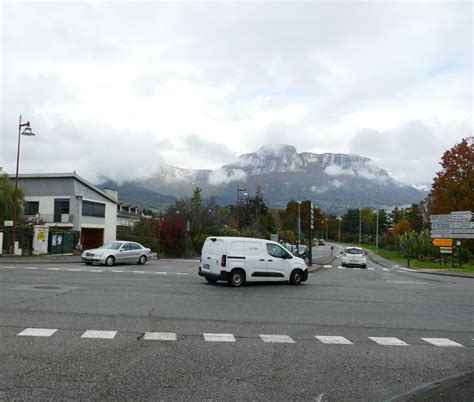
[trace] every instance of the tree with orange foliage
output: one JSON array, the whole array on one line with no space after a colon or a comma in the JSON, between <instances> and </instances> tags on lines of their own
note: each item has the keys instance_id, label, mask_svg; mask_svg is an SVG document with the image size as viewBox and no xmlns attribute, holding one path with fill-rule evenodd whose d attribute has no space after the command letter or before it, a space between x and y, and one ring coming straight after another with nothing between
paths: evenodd
<instances>
[{"instance_id":1,"label":"tree with orange foliage","mask_svg":"<svg viewBox=\"0 0 474 402\"><path fill-rule=\"evenodd\" d=\"M454 211L474 211L474 136L463 140L452 148L448 150L443 154L441 164L443 169L437 173L432 186L431 194L433 202L432 207L432 213L437 214L445 214Z\"/></svg>"},{"instance_id":2,"label":"tree with orange foliage","mask_svg":"<svg viewBox=\"0 0 474 402\"><path fill-rule=\"evenodd\" d=\"M405 219L400 219L394 226L392 231L395 236L396 237L400 237L402 234L410 232L412 229L409 221Z\"/></svg>"}]
</instances>

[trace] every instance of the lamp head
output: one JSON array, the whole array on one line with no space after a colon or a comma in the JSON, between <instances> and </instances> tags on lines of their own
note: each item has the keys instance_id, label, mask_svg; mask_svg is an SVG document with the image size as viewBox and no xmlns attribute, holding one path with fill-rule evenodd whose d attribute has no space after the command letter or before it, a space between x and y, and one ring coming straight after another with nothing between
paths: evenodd
<instances>
[{"instance_id":1,"label":"lamp head","mask_svg":"<svg viewBox=\"0 0 474 402\"><path fill-rule=\"evenodd\" d=\"M28 136L35 136L35 134L33 133L31 128L29 122L27 122L25 127L21 135Z\"/></svg>"}]
</instances>

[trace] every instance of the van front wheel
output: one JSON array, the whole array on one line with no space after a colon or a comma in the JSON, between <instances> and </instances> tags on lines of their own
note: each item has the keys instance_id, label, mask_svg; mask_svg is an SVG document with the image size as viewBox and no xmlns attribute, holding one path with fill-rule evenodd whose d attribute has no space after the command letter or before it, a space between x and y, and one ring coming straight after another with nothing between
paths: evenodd
<instances>
[{"instance_id":1,"label":"van front wheel","mask_svg":"<svg viewBox=\"0 0 474 402\"><path fill-rule=\"evenodd\" d=\"M229 285L233 287L238 287L242 285L244 283L245 279L245 275L243 271L239 269L234 269L230 274L228 280Z\"/></svg>"},{"instance_id":2,"label":"van front wheel","mask_svg":"<svg viewBox=\"0 0 474 402\"><path fill-rule=\"evenodd\" d=\"M290 279L290 283L293 285L301 285L302 281L302 277L303 275L301 270L297 269L291 273Z\"/></svg>"}]
</instances>

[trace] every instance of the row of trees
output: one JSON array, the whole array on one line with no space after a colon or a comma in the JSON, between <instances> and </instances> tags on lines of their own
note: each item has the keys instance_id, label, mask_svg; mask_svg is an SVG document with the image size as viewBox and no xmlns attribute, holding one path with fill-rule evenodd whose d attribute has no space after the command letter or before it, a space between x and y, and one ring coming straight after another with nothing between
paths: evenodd
<instances>
[{"instance_id":1,"label":"row of trees","mask_svg":"<svg viewBox=\"0 0 474 402\"><path fill-rule=\"evenodd\" d=\"M325 214L318 208L314 208L314 228L312 237L353 242L374 243L377 231L379 235L379 246L412 254L421 258L434 256L436 249L431 246L429 214L446 213L456 210L474 210L474 151L472 139L465 139L443 154L441 164L442 170L436 174L430 195L425 199L406 208L384 209L376 209L369 207L350 209L340 217ZM298 240L298 212L301 217L301 238L303 242L310 242L309 229L311 201L290 200L284 210L269 209L259 188L254 197L249 196L244 202L222 208L212 198L204 202L201 195L201 189L196 188L192 197L179 200L165 211L159 219L161 242L166 253L173 255L199 253L205 238L210 235L236 235L267 238L273 233L277 233L280 240L295 244ZM472 242L466 241L466 245L472 248Z\"/></svg>"}]
</instances>

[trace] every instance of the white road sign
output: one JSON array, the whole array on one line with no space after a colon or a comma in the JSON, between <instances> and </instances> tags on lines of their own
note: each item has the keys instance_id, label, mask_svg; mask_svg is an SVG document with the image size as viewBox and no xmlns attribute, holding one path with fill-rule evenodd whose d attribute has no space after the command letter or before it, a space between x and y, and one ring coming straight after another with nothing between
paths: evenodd
<instances>
[{"instance_id":1,"label":"white road sign","mask_svg":"<svg viewBox=\"0 0 474 402\"><path fill-rule=\"evenodd\" d=\"M451 220L454 221L470 221L473 217L473 213L470 211L456 211L451 213Z\"/></svg>"},{"instance_id":2,"label":"white road sign","mask_svg":"<svg viewBox=\"0 0 474 402\"><path fill-rule=\"evenodd\" d=\"M431 228L434 230L448 229L448 231L451 227L451 222L449 221L434 221L433 223L432 221Z\"/></svg>"},{"instance_id":3,"label":"white road sign","mask_svg":"<svg viewBox=\"0 0 474 402\"><path fill-rule=\"evenodd\" d=\"M450 222L450 228L453 229L463 228L470 229L470 228L474 229L474 222L466 221L454 221Z\"/></svg>"},{"instance_id":4,"label":"white road sign","mask_svg":"<svg viewBox=\"0 0 474 402\"><path fill-rule=\"evenodd\" d=\"M447 220L447 221L451 220L451 215L449 214L440 214L438 215L430 215L430 218L431 222L438 221L443 221Z\"/></svg>"}]
</instances>

